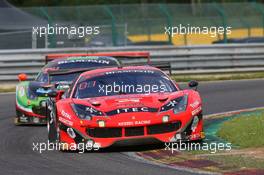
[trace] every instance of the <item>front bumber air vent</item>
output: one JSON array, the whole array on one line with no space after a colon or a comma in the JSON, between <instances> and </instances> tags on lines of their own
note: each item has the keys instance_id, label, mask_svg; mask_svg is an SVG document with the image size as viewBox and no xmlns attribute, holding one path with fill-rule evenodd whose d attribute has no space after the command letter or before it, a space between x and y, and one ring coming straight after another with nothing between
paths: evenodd
<instances>
[{"instance_id":1,"label":"front bumber air vent","mask_svg":"<svg viewBox=\"0 0 264 175\"><path fill-rule=\"evenodd\" d=\"M99 138L106 138L121 137L122 135L122 128L88 128L87 130L87 134L92 137Z\"/></svg>"},{"instance_id":2,"label":"front bumber air vent","mask_svg":"<svg viewBox=\"0 0 264 175\"><path fill-rule=\"evenodd\" d=\"M152 125L147 127L147 134L150 135L155 134L159 134L171 132L176 131L181 127L181 122L179 121L171 123L167 123Z\"/></svg>"}]
</instances>

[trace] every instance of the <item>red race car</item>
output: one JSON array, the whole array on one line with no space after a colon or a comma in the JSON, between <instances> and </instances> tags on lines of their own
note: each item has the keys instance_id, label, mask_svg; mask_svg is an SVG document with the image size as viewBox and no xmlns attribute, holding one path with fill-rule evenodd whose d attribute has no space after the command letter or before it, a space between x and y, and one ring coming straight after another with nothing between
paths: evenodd
<instances>
[{"instance_id":1,"label":"red race car","mask_svg":"<svg viewBox=\"0 0 264 175\"><path fill-rule=\"evenodd\" d=\"M62 99L59 97L63 94L52 90L49 94L50 98L48 105L48 137L50 142L63 143L66 145L76 145L80 143L86 143L98 147L107 147L117 142L130 141L141 141L149 139L158 140L164 142L173 142L181 140L191 141L204 139L202 112L202 102L199 94L196 90L198 83L194 81L189 82L190 89L181 90L175 82L159 69L149 66L129 66L127 67L116 67L93 70L82 73L66 94L64 94Z\"/></svg>"}]
</instances>

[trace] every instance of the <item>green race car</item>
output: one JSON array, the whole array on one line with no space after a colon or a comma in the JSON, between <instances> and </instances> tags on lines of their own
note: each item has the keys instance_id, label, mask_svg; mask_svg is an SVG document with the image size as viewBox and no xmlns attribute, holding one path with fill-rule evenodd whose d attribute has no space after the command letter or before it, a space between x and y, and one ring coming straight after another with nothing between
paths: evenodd
<instances>
[{"instance_id":1,"label":"green race car","mask_svg":"<svg viewBox=\"0 0 264 175\"><path fill-rule=\"evenodd\" d=\"M71 84L82 72L93 69L104 67L116 67L121 65L118 60L114 58L116 54L114 53L98 53L96 54L63 54L49 55L45 58L47 63L41 70L34 81L26 81L26 74L19 74L19 79L20 81L16 88L16 115L14 123L17 125L24 124L46 124L46 101L48 97L46 95L50 89L51 86L59 90L64 90L68 89Z\"/></svg>"}]
</instances>

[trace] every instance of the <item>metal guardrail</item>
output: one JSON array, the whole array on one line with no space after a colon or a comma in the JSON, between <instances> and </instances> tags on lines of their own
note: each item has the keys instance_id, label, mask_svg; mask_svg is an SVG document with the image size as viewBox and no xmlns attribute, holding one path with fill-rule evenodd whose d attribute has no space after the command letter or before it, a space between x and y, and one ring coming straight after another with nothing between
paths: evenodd
<instances>
[{"instance_id":1,"label":"metal guardrail","mask_svg":"<svg viewBox=\"0 0 264 175\"><path fill-rule=\"evenodd\" d=\"M0 50L0 82L9 82L16 81L16 74L23 73L29 74L29 78L32 79L40 70L44 65L45 55L55 53L89 53L115 51L149 51L151 55L151 62L156 63L161 63L170 62L172 71L172 73L181 74L223 73L226 72L245 72L264 71L264 44L218 44L220 45L197 46L185 46L181 47L169 46L142 46L120 47L87 48L74 48L52 49L42 49ZM124 62L126 64L140 64L140 60L135 59Z\"/></svg>"}]
</instances>

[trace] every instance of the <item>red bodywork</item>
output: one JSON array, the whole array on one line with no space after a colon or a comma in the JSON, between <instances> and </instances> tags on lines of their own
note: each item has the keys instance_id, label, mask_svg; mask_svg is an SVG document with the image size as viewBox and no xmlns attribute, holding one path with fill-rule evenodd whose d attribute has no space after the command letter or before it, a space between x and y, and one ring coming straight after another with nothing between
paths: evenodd
<instances>
[{"instance_id":1,"label":"red bodywork","mask_svg":"<svg viewBox=\"0 0 264 175\"><path fill-rule=\"evenodd\" d=\"M91 139L102 147L107 147L119 141L134 139L138 139L151 138L159 140L163 142L171 142L175 141L175 134L179 133L182 134L186 132L186 128L191 124L194 116L202 116L202 102L199 94L197 91L190 89L184 90L180 90L176 84L178 91L171 93L152 93L148 95L144 94L132 94L100 97L85 99L68 98L60 100L56 103L57 109L57 116L60 123L70 128L72 128L81 135L81 137L85 140ZM112 116L96 116L91 119L93 120L82 120L77 117L71 106L72 103L76 104L80 104L93 107L93 108L103 112L109 111L121 108L131 108L135 107L138 108L146 106L153 108L159 108L158 112L140 112L122 113ZM159 112L162 106L171 100L184 95L188 95L188 104L185 112L174 114L173 110L169 110L164 112ZM88 134L87 130L92 129L108 128L107 129L113 128L121 130L121 135L117 137L103 138L93 137ZM203 122L201 118L195 130L190 132L190 135L186 135L182 140L199 140L204 138L203 131ZM105 69L99 69L90 71L82 74L79 78L92 76L94 74L100 74L109 71L113 71L121 68L107 68ZM60 129L60 142L71 144L76 143L76 140L70 137L66 131ZM159 70L149 66L135 66L133 67L125 67L121 69L126 70L141 69L146 70ZM177 122L181 123L180 127L172 131L166 131L166 126L171 127L169 125ZM161 126L161 128L158 132L162 132L155 134L149 133L151 126ZM168 122L162 122L162 116L169 115L170 117ZM105 121L105 127L99 127L98 121ZM141 129L144 132L138 135L134 134ZM127 134L129 130L131 134ZM163 129L163 134L161 129Z\"/></svg>"},{"instance_id":2,"label":"red bodywork","mask_svg":"<svg viewBox=\"0 0 264 175\"><path fill-rule=\"evenodd\" d=\"M117 58L146 58L149 65L150 61L150 53L148 52L101 52L99 53L81 53L63 54L51 54L46 56L45 62L47 63L55 59L60 59L69 57L73 57L90 56L105 56Z\"/></svg>"}]
</instances>

